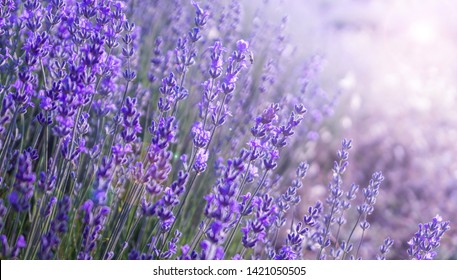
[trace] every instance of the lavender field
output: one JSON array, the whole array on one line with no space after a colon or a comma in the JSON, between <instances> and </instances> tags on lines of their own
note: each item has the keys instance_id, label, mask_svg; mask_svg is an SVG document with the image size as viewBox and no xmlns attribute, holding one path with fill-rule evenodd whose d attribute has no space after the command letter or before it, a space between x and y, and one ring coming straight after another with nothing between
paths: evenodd
<instances>
[{"instance_id":1,"label":"lavender field","mask_svg":"<svg viewBox=\"0 0 457 280\"><path fill-rule=\"evenodd\" d=\"M457 8L455 1L293 0L247 1L181 0L0 0L0 259L157 260L244 259L277 260L312 259L332 260L355 259L410 259L414 260L457 259L457 119L455 111L457 104L457 24L451 12Z\"/></svg>"}]
</instances>

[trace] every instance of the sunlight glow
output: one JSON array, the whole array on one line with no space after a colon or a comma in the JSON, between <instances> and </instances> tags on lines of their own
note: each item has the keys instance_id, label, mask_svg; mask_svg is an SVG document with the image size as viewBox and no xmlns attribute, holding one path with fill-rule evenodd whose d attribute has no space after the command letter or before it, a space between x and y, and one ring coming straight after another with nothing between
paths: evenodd
<instances>
[{"instance_id":1,"label":"sunlight glow","mask_svg":"<svg viewBox=\"0 0 457 280\"><path fill-rule=\"evenodd\" d=\"M411 24L408 31L409 35L414 42L422 44L426 44L435 42L437 38L437 35L438 31L435 24L433 22L429 21L416 21Z\"/></svg>"}]
</instances>

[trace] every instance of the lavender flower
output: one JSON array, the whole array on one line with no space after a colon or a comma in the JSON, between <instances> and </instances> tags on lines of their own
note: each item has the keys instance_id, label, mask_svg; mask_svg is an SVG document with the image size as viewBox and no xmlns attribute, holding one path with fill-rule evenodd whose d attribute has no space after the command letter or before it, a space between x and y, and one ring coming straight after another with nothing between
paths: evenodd
<instances>
[{"instance_id":1,"label":"lavender flower","mask_svg":"<svg viewBox=\"0 0 457 280\"><path fill-rule=\"evenodd\" d=\"M7 238L4 234L0 236L0 241L2 246L1 251L1 255L8 258L17 259L22 249L26 247L27 245L24 235L20 235L17 239L15 245L12 247L9 246Z\"/></svg>"},{"instance_id":2,"label":"lavender flower","mask_svg":"<svg viewBox=\"0 0 457 280\"><path fill-rule=\"evenodd\" d=\"M81 207L81 211L84 215L82 219L84 226L82 234L81 245L81 249L78 254L77 258L81 260L85 260L92 259L91 253L96 247L101 234L104 228L108 214L110 213L110 208L105 206L94 209L94 204L91 200L87 200Z\"/></svg>"},{"instance_id":3,"label":"lavender flower","mask_svg":"<svg viewBox=\"0 0 457 280\"><path fill-rule=\"evenodd\" d=\"M450 229L449 221L443 221L441 216L438 215L433 218L431 222L426 224L419 224L419 229L408 243L409 247L407 252L411 259L422 260L430 260L435 258L437 254L436 250L440 245L440 241L445 232Z\"/></svg>"},{"instance_id":4,"label":"lavender flower","mask_svg":"<svg viewBox=\"0 0 457 280\"><path fill-rule=\"evenodd\" d=\"M136 140L136 134L141 132L142 128L139 122L140 115L135 108L136 102L138 101L134 98L127 97L125 101L125 106L121 108L122 116L122 122L124 129L121 134L122 137L125 143L129 143Z\"/></svg>"},{"instance_id":5,"label":"lavender flower","mask_svg":"<svg viewBox=\"0 0 457 280\"><path fill-rule=\"evenodd\" d=\"M348 161L349 155L348 150L352 148L352 140L344 139L341 144L342 148L337 152L338 160L339 161L335 161L332 171L332 181L329 185L330 196L327 198L326 203L330 208L330 212L324 215L324 222L325 226L322 230L322 236L319 237L318 242L321 247L321 249L318 255L318 258L323 258L322 253L325 248L330 246L331 242L329 237L330 229L330 225L334 223L336 220L335 216L340 212L340 208L342 204L341 199L343 195L342 186L342 176L345 171L348 165Z\"/></svg>"},{"instance_id":6,"label":"lavender flower","mask_svg":"<svg viewBox=\"0 0 457 280\"><path fill-rule=\"evenodd\" d=\"M40 249L37 256L41 259L53 259L58 249L61 242L61 238L68 230L68 216L70 208L70 201L68 196L64 196L58 203L58 209L55 218L52 220L50 228L47 234L46 234L41 237L41 242Z\"/></svg>"},{"instance_id":7,"label":"lavender flower","mask_svg":"<svg viewBox=\"0 0 457 280\"><path fill-rule=\"evenodd\" d=\"M106 205L107 201L108 191L111 187L110 185L113 173L113 163L112 159L108 159L107 157L103 157L97 172L97 178L96 182L94 186L93 200L96 205Z\"/></svg>"},{"instance_id":8,"label":"lavender flower","mask_svg":"<svg viewBox=\"0 0 457 280\"><path fill-rule=\"evenodd\" d=\"M15 211L19 212L23 212L27 211L30 207L30 201L33 196L34 192L34 185L36 177L32 169L32 162L31 153L25 151L19 155L18 164L18 170L16 174L16 181L13 187L12 191L9 195L9 202L12 206Z\"/></svg>"},{"instance_id":9,"label":"lavender flower","mask_svg":"<svg viewBox=\"0 0 457 280\"><path fill-rule=\"evenodd\" d=\"M252 248L259 243L265 243L267 238L269 229L275 223L277 212L277 208L274 204L273 198L266 194L261 197L256 197L253 201L253 210L254 217L246 222L246 226L241 230L243 234L242 239L243 245L248 248Z\"/></svg>"},{"instance_id":10,"label":"lavender flower","mask_svg":"<svg viewBox=\"0 0 457 280\"><path fill-rule=\"evenodd\" d=\"M205 130L203 127L203 124L199 122L198 122L196 123L195 123L192 129L193 139L194 146L198 148L205 148L207 145L209 141L210 137L210 132Z\"/></svg>"},{"instance_id":11,"label":"lavender flower","mask_svg":"<svg viewBox=\"0 0 457 280\"><path fill-rule=\"evenodd\" d=\"M386 259L386 255L389 251L392 246L393 246L394 242L390 237L387 237L384 241L384 242L379 248L380 254L377 255L377 259L380 260L384 260Z\"/></svg>"}]
</instances>

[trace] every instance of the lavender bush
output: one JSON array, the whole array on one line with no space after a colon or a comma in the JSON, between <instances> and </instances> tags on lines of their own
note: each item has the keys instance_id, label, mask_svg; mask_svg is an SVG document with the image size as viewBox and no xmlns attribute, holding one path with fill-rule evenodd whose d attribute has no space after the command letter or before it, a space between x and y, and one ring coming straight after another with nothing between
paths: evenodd
<instances>
[{"instance_id":1,"label":"lavender bush","mask_svg":"<svg viewBox=\"0 0 457 280\"><path fill-rule=\"evenodd\" d=\"M386 258L395 241L388 237L378 245L367 241L377 198L382 194L383 174L376 170L363 186L343 183L343 176L348 169L352 141L344 139L336 154L324 202L300 203L311 189L304 182L314 158L306 156L338 102L339 94L327 94L317 82L322 60L317 56L312 56L298 64L285 32L287 17L273 23L263 20L259 9L254 20L244 25L242 8L239 2L195 1L29 0L0 0L0 193L1 257L9 259L332 259ZM431 223L419 225L419 230L407 244L407 254L414 259L430 259L436 257L439 242L450 225L437 215Z\"/></svg>"}]
</instances>

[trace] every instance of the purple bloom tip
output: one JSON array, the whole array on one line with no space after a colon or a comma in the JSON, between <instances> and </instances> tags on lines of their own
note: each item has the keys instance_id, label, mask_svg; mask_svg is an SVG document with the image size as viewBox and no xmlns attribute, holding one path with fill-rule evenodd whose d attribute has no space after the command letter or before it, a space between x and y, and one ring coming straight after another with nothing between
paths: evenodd
<instances>
[{"instance_id":1,"label":"purple bloom tip","mask_svg":"<svg viewBox=\"0 0 457 280\"><path fill-rule=\"evenodd\" d=\"M238 40L236 44L237 48L239 52L244 52L248 51L249 45L249 43L244 40L240 39L242 40Z\"/></svg>"}]
</instances>

